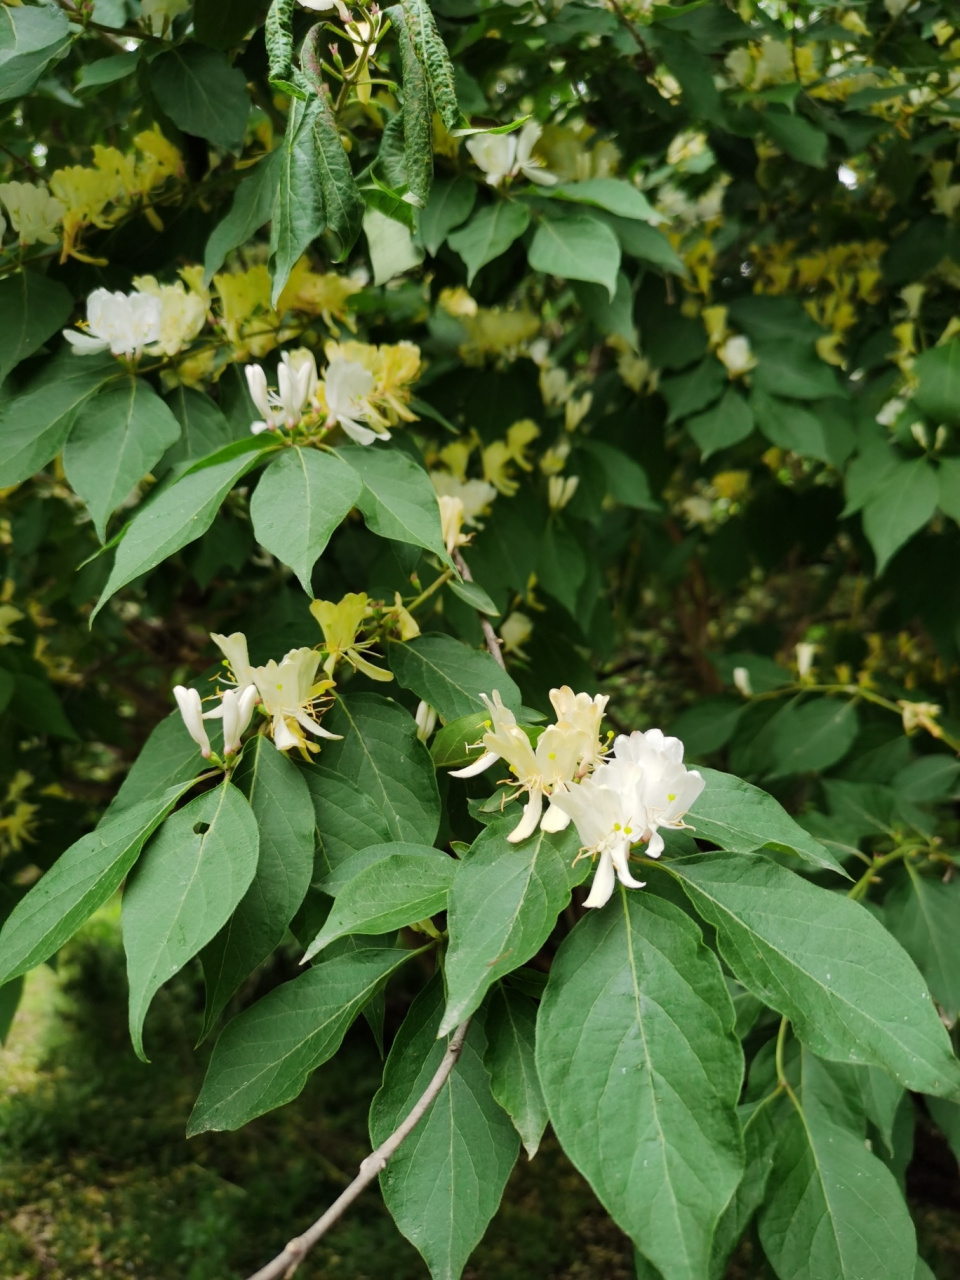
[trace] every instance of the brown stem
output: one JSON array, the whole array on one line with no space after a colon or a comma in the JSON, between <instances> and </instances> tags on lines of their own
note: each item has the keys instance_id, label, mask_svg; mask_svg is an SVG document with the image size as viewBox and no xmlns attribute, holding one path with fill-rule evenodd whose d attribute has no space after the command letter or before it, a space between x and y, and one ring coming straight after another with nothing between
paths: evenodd
<instances>
[{"instance_id":1,"label":"brown stem","mask_svg":"<svg viewBox=\"0 0 960 1280\"><path fill-rule=\"evenodd\" d=\"M500 642L492 625L487 617L481 614L480 623L488 650L501 667L505 669L505 662L501 651ZM472 582L473 577L459 549L454 549L451 555L458 570L465 581Z\"/></svg>"},{"instance_id":2,"label":"brown stem","mask_svg":"<svg viewBox=\"0 0 960 1280\"><path fill-rule=\"evenodd\" d=\"M379 1175L395 1152L418 1124L442 1089L460 1056L469 1026L468 1018L452 1034L443 1058L427 1088L395 1131L362 1162L358 1175L323 1215L302 1235L290 1241L279 1255L251 1276L248 1280L288 1280L312 1248L368 1185Z\"/></svg>"}]
</instances>

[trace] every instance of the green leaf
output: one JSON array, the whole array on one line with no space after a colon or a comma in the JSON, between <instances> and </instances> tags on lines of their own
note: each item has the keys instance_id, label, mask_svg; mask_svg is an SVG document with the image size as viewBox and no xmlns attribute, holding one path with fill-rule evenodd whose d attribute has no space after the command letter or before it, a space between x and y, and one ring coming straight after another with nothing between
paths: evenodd
<instances>
[{"instance_id":1,"label":"green leaf","mask_svg":"<svg viewBox=\"0 0 960 1280\"><path fill-rule=\"evenodd\" d=\"M717 958L703 945L699 929L681 909L648 893L618 893L605 909L588 913L564 939L553 961L537 1024L537 1063L551 1121L564 1150L585 1177L609 1212L666 1280L693 1280L706 1274L714 1228L742 1175L743 1151L736 1109L743 1069L742 1051L733 1030L734 1013Z\"/></svg>"},{"instance_id":2,"label":"green leaf","mask_svg":"<svg viewBox=\"0 0 960 1280\"><path fill-rule=\"evenodd\" d=\"M663 217L655 211L638 188L626 180L613 178L591 178L582 181L563 183L541 190L539 194L566 201L598 207L622 218L638 220L649 223L658 223L664 221Z\"/></svg>"},{"instance_id":3,"label":"green leaf","mask_svg":"<svg viewBox=\"0 0 960 1280\"><path fill-rule=\"evenodd\" d=\"M486 591L475 582L463 580L459 582L452 580L446 585L451 592L478 612L494 617L500 616L500 611Z\"/></svg>"},{"instance_id":4,"label":"green leaf","mask_svg":"<svg viewBox=\"0 0 960 1280\"><path fill-rule=\"evenodd\" d=\"M330 897L336 898L348 883L369 867L399 855L410 858L448 859L446 855L433 846L404 842L388 841L364 846L338 861L331 871L315 882L315 887ZM393 929L403 927L397 924Z\"/></svg>"},{"instance_id":5,"label":"green leaf","mask_svg":"<svg viewBox=\"0 0 960 1280\"><path fill-rule=\"evenodd\" d=\"M239 153L243 145L250 108L250 101L243 72L230 64L225 53L187 42L161 53L149 63L149 81L158 103L174 123L185 132L205 139L224 150Z\"/></svg>"},{"instance_id":6,"label":"green leaf","mask_svg":"<svg viewBox=\"0 0 960 1280\"><path fill-rule=\"evenodd\" d=\"M908 878L884 898L884 919L890 931L912 958L927 982L936 1001L951 1024L956 1021L960 1010L960 933L957 928L960 905L960 881L945 882L937 877L922 876L908 863Z\"/></svg>"},{"instance_id":7,"label":"green leaf","mask_svg":"<svg viewBox=\"0 0 960 1280\"><path fill-rule=\"evenodd\" d=\"M91 90L96 90L124 79L136 72L140 62L140 49L130 52L101 58L82 67L74 91L79 94Z\"/></svg>"},{"instance_id":8,"label":"green leaf","mask_svg":"<svg viewBox=\"0 0 960 1280\"><path fill-rule=\"evenodd\" d=\"M259 437L222 449L223 460L202 460L136 514L118 545L115 561L106 585L91 615L91 623L109 599L121 588L152 569L207 531L226 496L239 479L259 464L265 451L274 448L273 441L263 441Z\"/></svg>"},{"instance_id":9,"label":"green leaf","mask_svg":"<svg viewBox=\"0 0 960 1280\"><path fill-rule=\"evenodd\" d=\"M758 428L771 442L784 450L823 461L831 461L822 423L818 417L798 404L769 395L759 387L755 387L751 395L749 408Z\"/></svg>"},{"instance_id":10,"label":"green leaf","mask_svg":"<svg viewBox=\"0 0 960 1280\"><path fill-rule=\"evenodd\" d=\"M35 272L22 270L0 280L0 313L5 318L0 332L0 383L23 360L34 353L69 320L73 305L71 295L63 285Z\"/></svg>"},{"instance_id":11,"label":"green leaf","mask_svg":"<svg viewBox=\"0 0 960 1280\"><path fill-rule=\"evenodd\" d=\"M314 812L311 797L301 772L286 756L276 750L265 736L259 734L246 747L232 779L249 801L259 832L259 856L253 880L227 923L201 953L207 994L203 1036L208 1034L225 1005L244 980L278 947L310 884L314 863Z\"/></svg>"},{"instance_id":12,"label":"green leaf","mask_svg":"<svg viewBox=\"0 0 960 1280\"><path fill-rule=\"evenodd\" d=\"M426 0L401 0L401 5L414 45L417 57L426 72L433 101L446 129L452 133L465 123L457 99L453 65L438 29L431 9Z\"/></svg>"},{"instance_id":13,"label":"green leaf","mask_svg":"<svg viewBox=\"0 0 960 1280\"><path fill-rule=\"evenodd\" d=\"M348 157L329 103L324 93L318 98L319 109L312 122L316 156L328 232L340 243L335 261L342 261L358 239L364 219L364 203L355 182Z\"/></svg>"},{"instance_id":14,"label":"green leaf","mask_svg":"<svg viewBox=\"0 0 960 1280\"><path fill-rule=\"evenodd\" d=\"M662 380L658 388L666 400L669 408L668 422L687 417L714 403L725 389L728 380L725 368L714 356L709 355L691 370Z\"/></svg>"},{"instance_id":15,"label":"green leaf","mask_svg":"<svg viewBox=\"0 0 960 1280\"><path fill-rule=\"evenodd\" d=\"M747 400L733 388L729 386L718 403L711 408L689 419L686 424L687 429L701 450L703 462L707 460L712 454L733 446L752 435L755 423L754 414Z\"/></svg>"},{"instance_id":16,"label":"green leaf","mask_svg":"<svg viewBox=\"0 0 960 1280\"><path fill-rule=\"evenodd\" d=\"M813 345L809 342L780 340L772 342L767 338L756 343L754 351L759 361L751 376L755 394L759 391L770 397L770 416L789 418L790 406L775 397L789 397L799 400L814 400L836 397L842 393L834 368L820 359ZM813 437L812 427L794 427L794 433L801 438ZM755 403L754 408L759 424L763 428L761 408ZM786 432L790 428L783 426L780 431Z\"/></svg>"},{"instance_id":17,"label":"green leaf","mask_svg":"<svg viewBox=\"0 0 960 1280\"><path fill-rule=\"evenodd\" d=\"M234 786L227 782L198 797L167 820L145 852L125 890L122 907L123 936L129 983L129 1029L136 1055L146 1062L142 1039L144 1019L155 992L203 948L223 926L248 889L257 869L259 838L256 820L246 797Z\"/></svg>"},{"instance_id":18,"label":"green leaf","mask_svg":"<svg viewBox=\"0 0 960 1280\"><path fill-rule=\"evenodd\" d=\"M342 736L342 741L325 742L323 756L325 765L351 780L370 797L386 824L391 839L432 845L439 827L440 805L434 768L427 749L418 739L414 719L395 702L375 694L359 694L337 700L325 719L326 727Z\"/></svg>"},{"instance_id":19,"label":"green leaf","mask_svg":"<svg viewBox=\"0 0 960 1280\"><path fill-rule=\"evenodd\" d=\"M262 1114L298 1097L311 1073L336 1053L349 1026L395 970L416 953L392 948L368 947L338 955L278 987L231 1021L218 1038L200 1094L188 1122L188 1137L207 1131L236 1130Z\"/></svg>"},{"instance_id":20,"label":"green leaf","mask_svg":"<svg viewBox=\"0 0 960 1280\"><path fill-rule=\"evenodd\" d=\"M118 366L114 360L105 361L71 356L50 365L50 378L40 386L3 403L0 407L0 488L15 485L39 471L61 450L73 425L77 409L116 374Z\"/></svg>"},{"instance_id":21,"label":"green leaf","mask_svg":"<svg viewBox=\"0 0 960 1280\"><path fill-rule=\"evenodd\" d=\"M688 274L686 266L666 236L659 230L645 223L618 218L612 215L605 219L616 234L624 254L684 277Z\"/></svg>"},{"instance_id":22,"label":"green leaf","mask_svg":"<svg viewBox=\"0 0 960 1280\"><path fill-rule=\"evenodd\" d=\"M944 344L933 347L917 356L911 374L920 380L913 396L913 404L937 424L960 422L960 342L955 339Z\"/></svg>"},{"instance_id":23,"label":"green leaf","mask_svg":"<svg viewBox=\"0 0 960 1280\"><path fill-rule=\"evenodd\" d=\"M564 833L548 835L541 831L519 844L509 844L507 837L517 821L517 817L495 821L481 833L459 865L449 896L447 925L449 941L446 963L447 1005L440 1031L445 1035L477 1009L488 989L497 979L519 967L538 952L554 928L557 917L571 899L567 868L576 855L578 840L571 827Z\"/></svg>"},{"instance_id":24,"label":"green leaf","mask_svg":"<svg viewBox=\"0 0 960 1280\"><path fill-rule=\"evenodd\" d=\"M614 500L625 506L640 510L659 511L661 506L652 496L648 477L642 466L621 449L601 441L589 439L582 444L585 451L600 462L604 470L608 492Z\"/></svg>"},{"instance_id":25,"label":"green leaf","mask_svg":"<svg viewBox=\"0 0 960 1280\"><path fill-rule=\"evenodd\" d=\"M316 825L321 847L318 859L318 870L329 874L360 850L389 841L392 837L390 825L382 812L368 795L347 778L324 766L313 766L303 771L314 806Z\"/></svg>"},{"instance_id":26,"label":"green leaf","mask_svg":"<svg viewBox=\"0 0 960 1280\"><path fill-rule=\"evenodd\" d=\"M207 241L204 256L204 286L208 285L213 276L221 267L231 251L247 242L270 219L279 182L280 168L284 161L284 147L279 147L257 162L253 170L237 186L229 211L214 228Z\"/></svg>"},{"instance_id":27,"label":"green leaf","mask_svg":"<svg viewBox=\"0 0 960 1280\"><path fill-rule=\"evenodd\" d=\"M167 452L163 459L164 466L188 465L225 447L234 439L234 433L229 423L208 395L180 384L171 391L166 398L166 402L181 428L181 439Z\"/></svg>"},{"instance_id":28,"label":"green leaf","mask_svg":"<svg viewBox=\"0 0 960 1280\"><path fill-rule=\"evenodd\" d=\"M572 617L577 617L579 592L587 573L588 566L581 539L567 523L562 514L554 513L548 520L544 530L536 572L539 585L563 605Z\"/></svg>"},{"instance_id":29,"label":"green leaf","mask_svg":"<svg viewBox=\"0 0 960 1280\"><path fill-rule=\"evenodd\" d=\"M472 216L468 222L447 238L448 245L461 257L467 268L467 284L471 287L477 274L483 266L501 256L526 230L530 220L530 210L525 206L513 201L498 200L495 204L484 206Z\"/></svg>"},{"instance_id":30,"label":"green leaf","mask_svg":"<svg viewBox=\"0 0 960 1280\"><path fill-rule=\"evenodd\" d=\"M780 1280L802 1280L822 1276L845 1280L860 1280L868 1274L887 1280L914 1280L916 1257L915 1233L906 1205L891 1173L857 1136L820 1115L795 1113L782 1126L770 1184L772 1191L760 1213L759 1232L764 1249Z\"/></svg>"},{"instance_id":31,"label":"green leaf","mask_svg":"<svg viewBox=\"0 0 960 1280\"><path fill-rule=\"evenodd\" d=\"M489 717L486 710L459 718L441 727L435 736L431 750L432 759L437 767L452 768L462 767L476 760L479 755L479 751L468 748L479 743L483 735Z\"/></svg>"},{"instance_id":32,"label":"green leaf","mask_svg":"<svg viewBox=\"0 0 960 1280\"><path fill-rule=\"evenodd\" d=\"M371 204L363 216L363 229L366 236L374 277L374 285L382 285L416 267L422 262L424 255L423 248L415 242L410 229L394 217L379 210ZM412 206L401 204L398 211L410 209L412 214Z\"/></svg>"},{"instance_id":33,"label":"green leaf","mask_svg":"<svg viewBox=\"0 0 960 1280\"><path fill-rule=\"evenodd\" d=\"M483 1059L487 1044L480 1024L472 1023L459 1058L445 1084L423 1118L390 1161L380 1178L383 1199L397 1226L422 1254L434 1280L457 1280L498 1207L520 1145L514 1126L494 1099ZM425 1089L438 1067L447 1046L436 1038L442 1004L442 982L436 978L415 1000L390 1050L380 1091L375 1095L370 1112L371 1143L376 1147L393 1132Z\"/></svg>"},{"instance_id":34,"label":"green leaf","mask_svg":"<svg viewBox=\"0 0 960 1280\"><path fill-rule=\"evenodd\" d=\"M169 408L142 378L128 377L118 386L107 390L87 401L80 409L63 451L64 470L71 485L88 507L98 536L104 540L108 519L127 497L134 485L150 472L181 434L181 427Z\"/></svg>"},{"instance_id":35,"label":"green leaf","mask_svg":"<svg viewBox=\"0 0 960 1280\"><path fill-rule=\"evenodd\" d=\"M833 870L846 877L846 872L831 854L792 819L771 795L732 775L701 767L699 771L707 784L687 815L686 821L692 826L697 837L707 840L732 853L749 853L766 848L794 854L813 868Z\"/></svg>"},{"instance_id":36,"label":"green leaf","mask_svg":"<svg viewBox=\"0 0 960 1280\"><path fill-rule=\"evenodd\" d=\"M835 764L847 755L860 729L854 701L823 697L808 700L800 704L791 702L784 706L770 723L772 759L768 777L779 777L823 770Z\"/></svg>"},{"instance_id":37,"label":"green leaf","mask_svg":"<svg viewBox=\"0 0 960 1280\"><path fill-rule=\"evenodd\" d=\"M312 598L311 578L313 569L333 533L353 507L363 488L363 484L357 472L334 454L310 448L291 448L284 450L265 470L251 499L250 510L255 535L260 544L294 570L305 592Z\"/></svg>"},{"instance_id":38,"label":"green leaf","mask_svg":"<svg viewBox=\"0 0 960 1280\"><path fill-rule=\"evenodd\" d=\"M22 976L0 986L0 1046L5 1046L19 1005L23 990L24 980Z\"/></svg>"},{"instance_id":39,"label":"green leaf","mask_svg":"<svg viewBox=\"0 0 960 1280\"><path fill-rule=\"evenodd\" d=\"M896 551L908 541L911 536L925 526L934 514L938 503L939 491L936 471L924 457L903 462L874 491L863 508L863 528L877 558L876 574L881 574Z\"/></svg>"},{"instance_id":40,"label":"green leaf","mask_svg":"<svg viewBox=\"0 0 960 1280\"><path fill-rule=\"evenodd\" d=\"M575 287L578 301L583 312L602 334L616 335L624 339L632 349L638 350L638 334L633 320L634 300L633 289L630 279L624 271L620 270L617 277L617 288L614 296L611 300L603 286L579 281Z\"/></svg>"},{"instance_id":41,"label":"green leaf","mask_svg":"<svg viewBox=\"0 0 960 1280\"><path fill-rule=\"evenodd\" d=\"M512 679L488 652L471 648L450 636L438 633L427 633L405 643L390 643L387 649L388 662L399 684L435 708L443 720L450 721L484 709L478 694L498 690L505 705L516 714L520 712L522 701L520 690Z\"/></svg>"},{"instance_id":42,"label":"green leaf","mask_svg":"<svg viewBox=\"0 0 960 1280\"><path fill-rule=\"evenodd\" d=\"M463 224L472 212L476 200L477 184L468 177L434 181L428 202L420 218L420 236L430 256L435 256L451 231Z\"/></svg>"},{"instance_id":43,"label":"green leaf","mask_svg":"<svg viewBox=\"0 0 960 1280\"><path fill-rule=\"evenodd\" d=\"M437 555L447 564L451 563L444 542L436 493L425 471L405 453L396 448L373 445L368 447L350 446L337 449L338 456L350 465L363 481L363 488L356 502L368 528L380 536L422 547Z\"/></svg>"},{"instance_id":44,"label":"green leaf","mask_svg":"<svg viewBox=\"0 0 960 1280\"><path fill-rule=\"evenodd\" d=\"M820 888L767 859L713 853L696 860L669 864L699 913L717 929L721 954L737 978L752 992L791 1021L799 1039L815 1053L830 1061L880 1066L907 1088L940 1096L960 1096L960 1068L921 977L909 957L870 912L849 898Z\"/></svg>"},{"instance_id":45,"label":"green leaf","mask_svg":"<svg viewBox=\"0 0 960 1280\"><path fill-rule=\"evenodd\" d=\"M454 860L441 854L436 858L397 852L369 864L342 885L329 916L320 932L309 946L304 957L306 962L332 942L347 934L383 934L426 919L445 909L448 892L458 865Z\"/></svg>"},{"instance_id":46,"label":"green leaf","mask_svg":"<svg viewBox=\"0 0 960 1280\"><path fill-rule=\"evenodd\" d=\"M762 126L777 146L793 158L804 164L819 168L825 168L829 141L827 135L804 118L785 109L769 108L761 116Z\"/></svg>"},{"instance_id":47,"label":"green leaf","mask_svg":"<svg viewBox=\"0 0 960 1280\"><path fill-rule=\"evenodd\" d=\"M13 688L9 706L10 713L19 724L35 733L52 735L70 740L77 740L77 734L67 717L61 700L47 679L18 672Z\"/></svg>"},{"instance_id":48,"label":"green leaf","mask_svg":"<svg viewBox=\"0 0 960 1280\"><path fill-rule=\"evenodd\" d=\"M598 283L606 287L611 301L616 294L621 252L616 236L606 223L587 215L577 215L559 219L540 222L528 250L528 261L532 269L564 278Z\"/></svg>"},{"instance_id":49,"label":"green leaf","mask_svg":"<svg viewBox=\"0 0 960 1280\"><path fill-rule=\"evenodd\" d=\"M266 5L265 0L233 0L225 5L219 0L194 0L193 13L194 35L198 41L215 49L228 50L240 45L247 34L262 21Z\"/></svg>"},{"instance_id":50,"label":"green leaf","mask_svg":"<svg viewBox=\"0 0 960 1280\"><path fill-rule=\"evenodd\" d=\"M291 64L293 43L292 28L295 0L272 0L265 24L265 41L269 62L269 78L275 86L286 91L297 89L293 96L303 96L303 91L292 85L284 84L291 78L292 72Z\"/></svg>"},{"instance_id":51,"label":"green leaf","mask_svg":"<svg viewBox=\"0 0 960 1280\"><path fill-rule=\"evenodd\" d=\"M271 304L275 307L293 268L311 242L322 233L327 223L320 176L314 125L323 112L319 97L313 97L308 103L292 98L285 132L279 149L280 155L270 219L270 266L272 278Z\"/></svg>"},{"instance_id":52,"label":"green leaf","mask_svg":"<svg viewBox=\"0 0 960 1280\"><path fill-rule=\"evenodd\" d=\"M44 4L35 6L15 6L3 5L0 9L0 102L17 99L29 92L51 62L60 57L71 45L71 35L66 14L55 5Z\"/></svg>"},{"instance_id":53,"label":"green leaf","mask_svg":"<svg viewBox=\"0 0 960 1280\"><path fill-rule=\"evenodd\" d=\"M433 178L433 155L430 94L425 71L418 58L414 42L402 6L395 6L389 11L396 33L401 56L402 76L402 117L404 148L403 157L408 199L420 209L427 204Z\"/></svg>"},{"instance_id":54,"label":"green leaf","mask_svg":"<svg viewBox=\"0 0 960 1280\"><path fill-rule=\"evenodd\" d=\"M489 1075L493 1097L512 1119L530 1160L536 1154L548 1120L547 1110L537 1071L535 1057L536 1015L537 1006L529 997L509 987L499 986L494 990L483 1021L488 1044L483 1061Z\"/></svg>"},{"instance_id":55,"label":"green leaf","mask_svg":"<svg viewBox=\"0 0 960 1280\"><path fill-rule=\"evenodd\" d=\"M7 982L48 959L113 895L137 858L143 846L191 783L182 782L113 816L107 816L96 829L71 845L18 903L0 930L0 985Z\"/></svg>"},{"instance_id":56,"label":"green leaf","mask_svg":"<svg viewBox=\"0 0 960 1280\"><path fill-rule=\"evenodd\" d=\"M154 727L104 816L113 818L122 811L158 796L168 789L193 779L204 765L198 746L188 734L179 711L174 711Z\"/></svg>"},{"instance_id":57,"label":"green leaf","mask_svg":"<svg viewBox=\"0 0 960 1280\"><path fill-rule=\"evenodd\" d=\"M777 1110L776 1099L766 1099L758 1105L740 1107L745 1154L745 1167L743 1177L718 1224L711 1250L710 1280L722 1280L726 1274L729 1257L739 1242L764 1198L773 1164L777 1139L777 1130L774 1114Z\"/></svg>"}]
</instances>

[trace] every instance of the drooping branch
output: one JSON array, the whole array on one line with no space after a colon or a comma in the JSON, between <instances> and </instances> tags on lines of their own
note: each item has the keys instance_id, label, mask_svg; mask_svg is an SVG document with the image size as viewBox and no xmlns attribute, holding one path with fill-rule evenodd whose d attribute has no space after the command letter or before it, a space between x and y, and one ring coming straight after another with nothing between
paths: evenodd
<instances>
[{"instance_id":1,"label":"drooping branch","mask_svg":"<svg viewBox=\"0 0 960 1280\"><path fill-rule=\"evenodd\" d=\"M362 1162L358 1175L326 1211L306 1232L290 1241L279 1255L251 1276L247 1280L289 1280L308 1253L360 1194L379 1174L404 1141L419 1123L434 1100L439 1094L460 1056L469 1026L469 1018L453 1032L442 1060L426 1089L394 1132Z\"/></svg>"}]
</instances>

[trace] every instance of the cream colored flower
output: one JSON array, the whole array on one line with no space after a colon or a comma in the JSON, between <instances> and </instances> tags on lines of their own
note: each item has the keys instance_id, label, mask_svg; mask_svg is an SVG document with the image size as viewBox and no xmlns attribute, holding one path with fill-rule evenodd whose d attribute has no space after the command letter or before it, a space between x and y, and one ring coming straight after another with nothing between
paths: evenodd
<instances>
[{"instance_id":1,"label":"cream colored flower","mask_svg":"<svg viewBox=\"0 0 960 1280\"><path fill-rule=\"evenodd\" d=\"M36 243L53 244L59 240L60 227L66 206L50 193L45 184L32 184L13 181L0 184L0 200L10 216L10 222L22 246L29 246Z\"/></svg>"}]
</instances>

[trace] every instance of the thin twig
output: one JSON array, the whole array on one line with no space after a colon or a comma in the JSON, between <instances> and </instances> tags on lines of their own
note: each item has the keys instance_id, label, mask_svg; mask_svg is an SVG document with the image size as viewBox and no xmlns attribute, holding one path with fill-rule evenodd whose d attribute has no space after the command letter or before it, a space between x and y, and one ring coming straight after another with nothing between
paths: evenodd
<instances>
[{"instance_id":1,"label":"thin twig","mask_svg":"<svg viewBox=\"0 0 960 1280\"><path fill-rule=\"evenodd\" d=\"M362 1162L357 1176L323 1215L302 1235L290 1241L279 1255L251 1276L248 1280L289 1280L310 1250L368 1185L379 1175L395 1152L418 1124L443 1087L459 1058L469 1026L468 1018L452 1034L443 1058L427 1088L395 1131Z\"/></svg>"},{"instance_id":2,"label":"thin twig","mask_svg":"<svg viewBox=\"0 0 960 1280\"><path fill-rule=\"evenodd\" d=\"M488 650L501 667L505 669L505 663L500 646L500 641L489 619L485 615L480 614L480 623ZM473 577L459 549L454 549L451 555L458 570L465 581L472 582Z\"/></svg>"}]
</instances>

